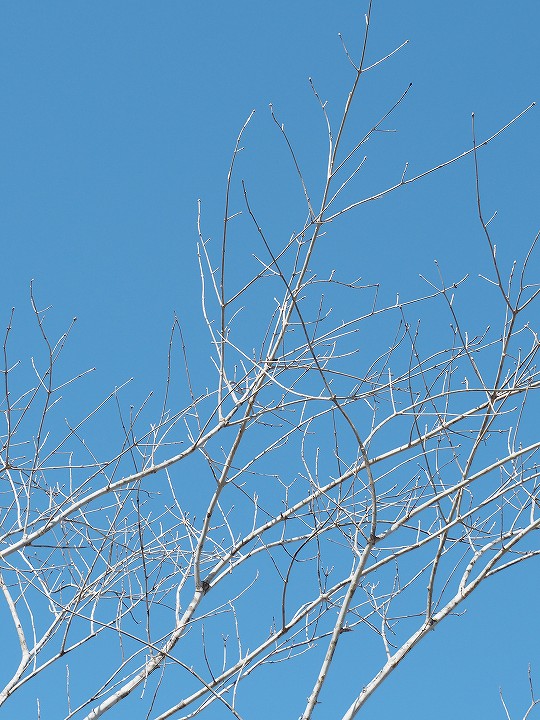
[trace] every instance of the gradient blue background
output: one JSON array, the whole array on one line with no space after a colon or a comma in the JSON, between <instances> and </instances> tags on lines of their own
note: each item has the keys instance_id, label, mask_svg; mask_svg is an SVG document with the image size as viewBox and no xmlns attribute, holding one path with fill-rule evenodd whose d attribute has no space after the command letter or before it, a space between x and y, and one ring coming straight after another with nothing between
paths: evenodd
<instances>
[{"instance_id":1,"label":"gradient blue background","mask_svg":"<svg viewBox=\"0 0 540 720\"><path fill-rule=\"evenodd\" d=\"M253 107L257 112L245 136L237 177L245 178L262 223L276 237L287 236L304 209L287 153L267 108L271 101L293 142L315 199L324 177L325 127L306 78L310 75L334 118L340 113L353 76L336 33L341 31L352 54L357 58L364 25L364 1L191 2L176 0L84 3L41 1L0 4L0 139L1 325L5 328L11 307L16 306L12 353L27 363L37 339L29 304L29 282L32 277L40 306L52 305L47 324L53 337L65 330L74 314L79 318L65 358L66 373L96 366L96 373L73 391L72 402L84 407L130 377L134 405L163 383L168 339L173 310L180 314L193 357L206 364L210 342L199 316L199 280L195 251L197 198L203 199L203 235L219 238L226 173L238 131ZM466 149L471 143L470 114L476 111L478 139L485 138L539 97L538 38L540 6L536 0L437 3L425 1L375 0L368 61L374 61L408 38L411 43L385 64L367 75L349 125L347 142L364 133L413 81L407 100L384 126L399 132L379 134L366 146L367 166L344 199L356 199L398 181L406 160L413 175ZM528 702L527 663L531 661L540 694L540 624L538 618L538 565L532 564L497 578L468 603L465 617L446 620L369 702L362 717L467 718L504 717L497 690L502 685L513 717L521 717ZM476 214L472 160L468 160L356 212L332 228L321 257L332 266L383 284L386 297L412 296L423 288L418 273L435 277L433 259L438 259L448 280L489 271L488 254ZM500 211L494 229L503 269L523 254L539 226L540 111L536 108L480 155L485 215ZM318 718L336 718L356 693L354 668L350 668L351 690L341 696L333 684L324 695ZM473 313L470 325L481 328L490 308L480 283L467 290ZM288 717L286 695L276 694L276 707L261 708L254 697L250 717ZM4 717L16 717L13 703Z\"/></svg>"}]
</instances>

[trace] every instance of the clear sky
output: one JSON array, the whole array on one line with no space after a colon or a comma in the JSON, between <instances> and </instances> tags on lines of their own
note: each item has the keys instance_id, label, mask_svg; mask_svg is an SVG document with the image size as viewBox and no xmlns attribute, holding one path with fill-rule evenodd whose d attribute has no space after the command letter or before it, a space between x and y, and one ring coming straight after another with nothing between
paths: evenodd
<instances>
[{"instance_id":1,"label":"clear sky","mask_svg":"<svg viewBox=\"0 0 540 720\"><path fill-rule=\"evenodd\" d=\"M244 139L238 174L247 181L262 222L276 235L288 235L301 202L286 150L268 109L270 101L287 129L315 196L324 175L325 127L307 80L310 75L334 117L341 112L352 77L337 32L357 56L363 30L365 3L357 0L276 0L272 2L160 0L156 2L7 0L0 5L0 129L1 327L5 327L12 306L16 306L12 353L27 360L37 339L30 312L29 284L32 277L40 306L52 305L48 318L51 335L61 334L73 316L79 317L66 356L67 368L98 368L75 394L75 402L89 403L130 378L134 405L163 382L172 312L179 313L194 356L206 362L209 339L198 317L200 301L196 255L198 198L202 199L204 236L220 237L225 178L236 136L252 109L257 110ZM347 196L354 199L398 181L406 161L414 175L466 149L471 143L471 112L475 111L478 138L487 137L540 97L539 51L540 5L537 0L489 1L375 0L368 58L374 62L407 39L409 44L367 77L348 131L362 133L413 83L410 93L384 129L366 148L367 167ZM540 668L537 564L498 579L469 604L466 617L446 621L368 704L363 718L402 717L449 719L503 717L497 689L502 685L516 713L528 703L527 663L531 661L540 693ZM414 294L421 288L420 273L433 276L436 258L449 279L486 270L489 258L475 213L474 176L471 158L354 214L332 229L327 258L338 270L352 268L368 282L382 282L387 296ZM486 216L498 209L497 242L504 268L528 246L539 226L540 110L535 108L479 155ZM472 289L470 297L478 327L489 309L482 291ZM331 695L326 694L319 718L333 718ZM276 708L258 710L257 719L275 717Z\"/></svg>"}]
</instances>

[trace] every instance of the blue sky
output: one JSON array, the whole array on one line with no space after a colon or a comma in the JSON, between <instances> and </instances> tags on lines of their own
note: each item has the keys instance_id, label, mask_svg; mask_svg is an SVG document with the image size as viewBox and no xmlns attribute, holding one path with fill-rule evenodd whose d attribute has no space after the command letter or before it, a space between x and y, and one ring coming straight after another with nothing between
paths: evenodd
<instances>
[{"instance_id":1,"label":"blue sky","mask_svg":"<svg viewBox=\"0 0 540 720\"><path fill-rule=\"evenodd\" d=\"M16 306L12 354L28 359L36 340L29 303L29 282L33 277L39 305L53 307L47 317L52 336L63 332L74 315L79 318L66 354L66 371L96 367L96 372L75 392L72 403L89 403L130 378L134 405L163 383L169 332L174 311L180 316L193 357L205 367L210 342L199 318L199 278L196 261L197 199L202 199L204 236L220 237L226 173L238 131L253 108L256 112L244 138L237 176L245 179L262 223L276 236L288 234L304 210L288 155L267 107L271 101L290 135L315 197L324 175L325 127L307 80L310 75L334 118L341 112L352 77L337 34L341 32L352 54L358 55L366 3L351 0L256 3L247 1L69 2L3 2L0 7L0 76L2 159L0 165L0 225L2 233L1 327L5 327L12 306ZM398 181L406 161L414 175L466 149L471 143L471 111L475 112L478 138L483 140L540 97L540 80L537 72L540 7L535 0L435 3L428 0L375 0L368 58L373 62L407 39L410 44L367 77L349 125L350 141L369 126L413 83L410 94L384 127L399 132L379 134L367 148L367 168L346 196L352 200ZM441 626L368 705L365 718L389 717L406 702L405 718L503 717L497 688L518 708L527 703L527 662L540 677L537 567L530 565L529 573L517 572L498 579L469 605L468 616ZM489 258L476 216L473 166L470 158L391 197L360 209L333 227L319 261L382 284L387 297L414 295L422 288L419 273L433 277L436 258L449 279L486 270ZM535 108L479 155L486 216L498 209L497 242L503 268L527 248L539 226L540 110ZM478 283L466 292L475 314L470 323L481 327L490 307ZM328 695L321 717L334 717ZM256 242L252 233L241 242Z\"/></svg>"}]
</instances>

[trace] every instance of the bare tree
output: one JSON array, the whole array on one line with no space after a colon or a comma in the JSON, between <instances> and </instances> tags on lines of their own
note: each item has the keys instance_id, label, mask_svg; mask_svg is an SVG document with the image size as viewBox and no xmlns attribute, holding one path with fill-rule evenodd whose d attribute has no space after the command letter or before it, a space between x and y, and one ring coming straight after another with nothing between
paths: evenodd
<instances>
[{"instance_id":1,"label":"bare tree","mask_svg":"<svg viewBox=\"0 0 540 720\"><path fill-rule=\"evenodd\" d=\"M338 124L312 83L327 128L328 153L321 196L313 198L284 125L271 113L288 151L305 198L305 222L280 244L261 224L248 186L236 181L235 165L251 115L237 138L227 179L222 238L217 244L205 238L200 211L198 247L203 317L211 342L213 371L205 380L191 364L179 317L172 324L163 404L154 422L146 422L151 402L127 410L119 387L89 412L63 425L58 415L62 393L85 372L66 382L59 361L70 331L54 342L47 333L45 316L31 288L32 306L44 355L32 361L33 383L10 355L11 320L4 341L0 578L4 623L18 642L20 656L3 658L5 682L0 699L9 708L15 696L35 697L33 684L59 666L66 671L66 717L92 720L144 698L142 716L159 720L204 716L217 706L221 716L242 717L242 689L253 673L279 673L280 664L307 663L305 672L288 687L297 689L297 705L285 716L318 717L321 692L331 675L338 645L347 637L359 648L379 643L382 661L356 686L342 689L349 697L343 720L355 717L371 695L434 627L456 612L473 591L496 574L539 554L532 532L539 528L538 429L532 417L540 382L535 360L540 345L530 311L540 291L529 272L538 236L506 277L499 264L491 228L482 211L479 152L531 108L527 108L489 138L476 139L473 119L470 148L414 177L405 169L382 190L340 205L363 166L363 147L405 99L408 88L364 134L350 141L346 123L363 77L401 48L368 65L366 61L371 3L359 52L343 47L352 68L352 83ZM363 205L392 194L469 155L475 164L478 216L492 262L481 281L492 296L492 323L484 332L470 336L470 313L462 310L459 298L468 278L427 278L425 295L382 303L378 286L314 269L317 248L328 229ZM436 313L438 333L423 334L418 320ZM242 212L247 243L230 243Z\"/></svg>"},{"instance_id":2,"label":"bare tree","mask_svg":"<svg viewBox=\"0 0 540 720\"><path fill-rule=\"evenodd\" d=\"M531 668L529 664L528 673L528 680L531 699L528 707L522 717L522 720L528 720L531 716L531 714L536 706L540 703L539 699L535 697L535 693L532 678ZM500 691L500 697L502 705L504 709L507 720L512 720L510 713L504 699L502 689Z\"/></svg>"}]
</instances>

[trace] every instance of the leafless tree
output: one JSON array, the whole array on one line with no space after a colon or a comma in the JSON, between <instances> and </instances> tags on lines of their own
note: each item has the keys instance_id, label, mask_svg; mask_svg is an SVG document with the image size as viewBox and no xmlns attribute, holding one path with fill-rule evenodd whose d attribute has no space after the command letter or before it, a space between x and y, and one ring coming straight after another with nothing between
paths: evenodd
<instances>
[{"instance_id":1,"label":"leafless tree","mask_svg":"<svg viewBox=\"0 0 540 720\"><path fill-rule=\"evenodd\" d=\"M321 692L329 679L340 642L381 647L381 663L355 686L344 688L350 699L342 720L350 720L424 637L492 576L539 554L532 532L539 528L538 425L531 419L540 383L535 363L539 342L530 311L540 292L529 272L538 235L507 277L499 265L490 223L482 212L479 152L526 112L528 108L487 139L477 139L473 123L469 149L415 176L405 169L381 191L339 205L363 167L363 147L407 96L407 88L365 134L350 142L346 123L363 77L397 52L368 65L366 59L371 7L358 53L344 47L354 78L337 125L313 84L313 92L327 125L328 152L321 197L313 198L285 128L272 112L279 134L287 147L305 199L305 223L280 244L261 224L248 186L236 181L235 164L250 117L237 138L227 179L222 238L217 244L204 237L204 214L199 212L199 257L203 319L211 340L213 371L205 378L191 364L179 317L172 324L163 404L153 423L147 423L149 403L126 409L121 387L78 419L60 422L60 398L85 372L66 382L60 362L69 331L55 342L48 336L45 315L31 289L31 301L44 358L32 360L33 383L10 355L11 320L4 341L0 578L4 634L17 639L20 653L2 659L4 685L0 699L9 708L15 695L32 694L36 682L59 666L65 670L65 717L92 720L145 699L141 716L161 720L212 714L242 718L242 690L253 673L279 673L281 665L308 663L287 690L294 690L303 720L318 717ZM492 262L481 281L492 296L492 322L482 334L469 335L470 312L459 301L468 278L427 278L425 295L381 303L379 286L314 270L314 258L325 233L362 205L393 194L468 156L475 166L478 215ZM418 319L436 315L438 332L425 337ZM243 243L230 241L242 223Z\"/></svg>"},{"instance_id":2,"label":"leafless tree","mask_svg":"<svg viewBox=\"0 0 540 720\"><path fill-rule=\"evenodd\" d=\"M530 718L533 711L536 706L540 703L540 699L536 698L532 679L532 674L530 665L529 664L528 673L528 680L531 700L529 705L522 717L522 720L527 720ZM510 713L504 699L502 689L500 691L500 697L502 705L504 709L507 720L512 720Z\"/></svg>"}]
</instances>

